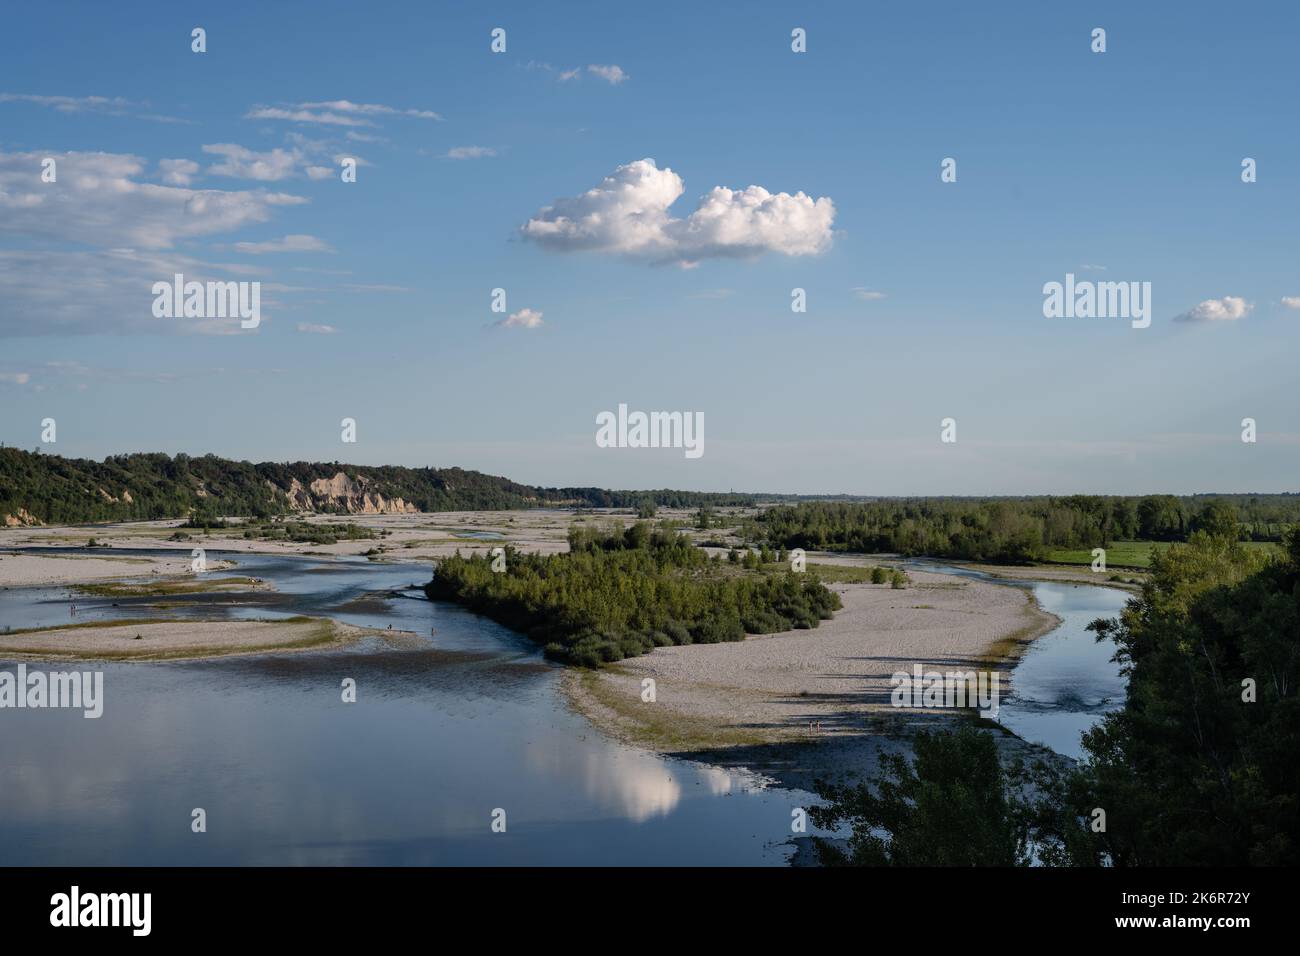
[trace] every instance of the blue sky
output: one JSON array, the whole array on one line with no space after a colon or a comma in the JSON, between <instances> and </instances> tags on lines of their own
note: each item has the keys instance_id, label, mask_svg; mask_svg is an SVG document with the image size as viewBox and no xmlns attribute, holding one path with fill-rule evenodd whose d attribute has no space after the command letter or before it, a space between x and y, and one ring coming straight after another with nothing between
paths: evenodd
<instances>
[{"instance_id":1,"label":"blue sky","mask_svg":"<svg viewBox=\"0 0 1300 956\"><path fill-rule=\"evenodd\" d=\"M539 484L895 494L1295 490L1300 456L1296 359L1300 338L1300 162L1294 5L1040 4L885 6L856 3L607 5L311 2L248 5L55 3L12 7L0 38L0 441L36 448L44 417L59 423L51 453L94 457L139 450L476 468ZM255 330L152 316L150 285L175 273L263 283L263 323ZM1154 321L1143 330L1120 318L1045 319L1042 286L1070 273L1082 280L1151 282ZM595 415L618 407L703 412L706 452L595 447ZM681 188L646 240L641 207L562 205L643 159L641 197ZM556 233L550 207L599 213L595 230ZM691 215L715 186L737 191L712 200L720 222ZM512 327L490 309L492 289L505 288ZM338 157L360 160L357 183L340 182ZM356 418L358 442L340 442L341 418ZM57 183L39 181L44 156L59 162ZM957 443L939 442L944 417L957 419ZM208 52L191 52L192 27L206 28ZM807 29L807 53L790 51L792 28ZM1239 441L1244 417L1257 420L1258 442ZM1092 28L1106 28L1106 53L1090 52ZM939 181L944 157L957 159L957 182ZM1241 182L1242 158L1257 160L1258 182ZM489 51L492 28L506 29L506 53ZM792 288L806 289L807 312L790 311Z\"/></svg>"}]
</instances>

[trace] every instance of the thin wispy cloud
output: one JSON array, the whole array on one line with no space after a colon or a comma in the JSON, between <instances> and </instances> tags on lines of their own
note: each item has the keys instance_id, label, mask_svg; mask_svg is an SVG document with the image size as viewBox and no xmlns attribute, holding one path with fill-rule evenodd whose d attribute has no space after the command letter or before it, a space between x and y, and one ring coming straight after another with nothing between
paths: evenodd
<instances>
[{"instance_id":1,"label":"thin wispy cloud","mask_svg":"<svg viewBox=\"0 0 1300 956\"><path fill-rule=\"evenodd\" d=\"M306 323L297 323L296 328L297 332L306 334L325 335L331 335L336 333L337 329L332 326L324 324Z\"/></svg>"},{"instance_id":2,"label":"thin wispy cloud","mask_svg":"<svg viewBox=\"0 0 1300 956\"><path fill-rule=\"evenodd\" d=\"M866 301L874 301L886 298L885 293L863 287L856 287L851 290L856 298Z\"/></svg>"},{"instance_id":3,"label":"thin wispy cloud","mask_svg":"<svg viewBox=\"0 0 1300 956\"><path fill-rule=\"evenodd\" d=\"M334 249L322 240L311 235L298 234L287 235L280 239L261 242L238 242L234 244L234 249L244 254L255 255L289 253L334 253Z\"/></svg>"},{"instance_id":4,"label":"thin wispy cloud","mask_svg":"<svg viewBox=\"0 0 1300 956\"><path fill-rule=\"evenodd\" d=\"M47 95L4 93L0 91L0 103L19 103L51 108L61 113L74 114L82 113L134 118L166 123L193 123L189 120L148 112L147 104L131 101L120 97Z\"/></svg>"},{"instance_id":5,"label":"thin wispy cloud","mask_svg":"<svg viewBox=\"0 0 1300 956\"><path fill-rule=\"evenodd\" d=\"M109 248L168 249L178 241L227 232L269 220L276 208L306 203L307 199L275 191L198 189L142 182L147 165L141 158L128 154L72 153L0 153L0 232ZM49 189L31 174L48 154L58 160L59 189Z\"/></svg>"},{"instance_id":6,"label":"thin wispy cloud","mask_svg":"<svg viewBox=\"0 0 1300 956\"><path fill-rule=\"evenodd\" d=\"M244 117L249 119L276 120L317 125L355 127L376 127L375 118L415 118L439 121L444 117L431 110L397 108L381 104L360 104L345 100L330 101L306 102L284 106L254 105Z\"/></svg>"},{"instance_id":7,"label":"thin wispy cloud","mask_svg":"<svg viewBox=\"0 0 1300 956\"><path fill-rule=\"evenodd\" d=\"M1300 310L1300 296L1286 296L1281 299L1281 304L1289 309L1296 310Z\"/></svg>"},{"instance_id":8,"label":"thin wispy cloud","mask_svg":"<svg viewBox=\"0 0 1300 956\"><path fill-rule=\"evenodd\" d=\"M498 155L494 148L481 146L463 146L450 149L442 158L457 160L465 160L494 157Z\"/></svg>"}]
</instances>

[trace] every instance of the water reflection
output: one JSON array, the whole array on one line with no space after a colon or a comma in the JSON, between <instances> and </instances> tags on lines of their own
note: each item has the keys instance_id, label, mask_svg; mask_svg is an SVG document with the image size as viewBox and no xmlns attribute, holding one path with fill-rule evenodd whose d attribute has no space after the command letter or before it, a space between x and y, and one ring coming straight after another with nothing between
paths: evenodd
<instances>
[{"instance_id":1,"label":"water reflection","mask_svg":"<svg viewBox=\"0 0 1300 956\"><path fill-rule=\"evenodd\" d=\"M806 794L763 789L746 775L658 757L608 741L559 701L559 671L522 637L458 608L399 598L357 604L369 594L420 582L421 567L227 554L242 562L230 574L264 577L277 583L279 605L167 608L165 614L265 617L352 606L335 615L351 623L412 630L421 646L397 651L375 640L342 651L139 665L104 664L104 717L85 721L78 712L8 710L0 714L0 863L86 865L137 864L784 864L791 806L807 803ZM6 623L48 612L42 597L0 591ZM98 600L86 603L87 613L138 617L141 611ZM339 685L345 676L357 681L357 703L343 704ZM200 806L207 812L207 833L191 833L191 811ZM491 813L497 807L507 810L507 833L490 832Z\"/></svg>"}]
</instances>

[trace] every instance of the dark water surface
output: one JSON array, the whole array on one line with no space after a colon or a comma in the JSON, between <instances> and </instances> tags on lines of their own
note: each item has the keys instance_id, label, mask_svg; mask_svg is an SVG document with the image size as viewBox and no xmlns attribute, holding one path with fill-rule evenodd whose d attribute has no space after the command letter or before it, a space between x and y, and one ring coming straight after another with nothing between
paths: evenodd
<instances>
[{"instance_id":1,"label":"dark water surface","mask_svg":"<svg viewBox=\"0 0 1300 956\"><path fill-rule=\"evenodd\" d=\"M556 686L561 670L543 661L532 643L490 621L403 589L429 579L428 566L211 552L207 560L236 559L238 567L209 575L257 576L276 583L277 593L230 595L266 604L154 609L166 616L257 618L324 613L353 624L415 631L427 646L397 651L377 639L343 651L172 663L41 665L44 670L81 668L103 670L105 706L99 720L66 710L0 710L0 864L773 864L786 863L792 809L812 801L807 794L763 787L756 777L656 756L609 741L564 707ZM148 616L140 601L92 598L61 587L0 590L0 626L27 627L103 618ZM342 703L340 682L350 676L357 684L357 703ZM191 810L207 811L207 833L191 833ZM492 815L505 809L506 833L491 832ZM391 590L413 596L381 600L371 592Z\"/></svg>"}]
</instances>

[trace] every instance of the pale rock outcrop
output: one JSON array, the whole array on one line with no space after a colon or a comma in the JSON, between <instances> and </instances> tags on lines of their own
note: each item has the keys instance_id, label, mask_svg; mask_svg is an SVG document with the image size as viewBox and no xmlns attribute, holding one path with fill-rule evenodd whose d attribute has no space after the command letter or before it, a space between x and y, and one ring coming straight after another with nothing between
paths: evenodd
<instances>
[{"instance_id":1,"label":"pale rock outcrop","mask_svg":"<svg viewBox=\"0 0 1300 956\"><path fill-rule=\"evenodd\" d=\"M15 527L38 526L44 524L41 520L32 515L24 508L19 508L16 514L4 514L4 525L7 527Z\"/></svg>"},{"instance_id":2,"label":"pale rock outcrop","mask_svg":"<svg viewBox=\"0 0 1300 956\"><path fill-rule=\"evenodd\" d=\"M329 479L317 479L305 487L297 479L293 479L289 488L285 492L290 508L300 511L335 510L358 514L389 514L418 513L418 508L399 497L387 499L380 493L367 490L370 483L364 476L354 480L341 471Z\"/></svg>"}]
</instances>

